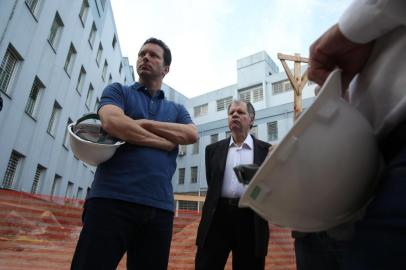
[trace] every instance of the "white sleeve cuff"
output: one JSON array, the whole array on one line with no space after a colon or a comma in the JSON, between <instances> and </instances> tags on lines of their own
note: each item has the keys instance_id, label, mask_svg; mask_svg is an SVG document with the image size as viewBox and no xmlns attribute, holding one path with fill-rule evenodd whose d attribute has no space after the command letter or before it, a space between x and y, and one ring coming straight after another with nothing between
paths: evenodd
<instances>
[{"instance_id":1,"label":"white sleeve cuff","mask_svg":"<svg viewBox=\"0 0 406 270\"><path fill-rule=\"evenodd\" d=\"M340 18L338 25L342 33L350 40L357 43L366 43L375 39L385 34L400 24L389 15L382 11L381 7L377 6L382 5L382 1L358 0L354 0L352 4L347 9Z\"/></svg>"}]
</instances>

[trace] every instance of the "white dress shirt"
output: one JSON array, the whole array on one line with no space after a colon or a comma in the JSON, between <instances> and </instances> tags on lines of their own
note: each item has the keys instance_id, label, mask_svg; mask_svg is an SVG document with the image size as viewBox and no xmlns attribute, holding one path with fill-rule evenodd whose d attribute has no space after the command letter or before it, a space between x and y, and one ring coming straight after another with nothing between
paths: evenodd
<instances>
[{"instance_id":1,"label":"white dress shirt","mask_svg":"<svg viewBox=\"0 0 406 270\"><path fill-rule=\"evenodd\" d=\"M231 136L225 169L221 196L227 198L240 198L245 191L246 187L238 181L233 168L236 166L243 164L252 164L254 160L254 145L252 137L248 135L241 146L239 146L236 144Z\"/></svg>"}]
</instances>

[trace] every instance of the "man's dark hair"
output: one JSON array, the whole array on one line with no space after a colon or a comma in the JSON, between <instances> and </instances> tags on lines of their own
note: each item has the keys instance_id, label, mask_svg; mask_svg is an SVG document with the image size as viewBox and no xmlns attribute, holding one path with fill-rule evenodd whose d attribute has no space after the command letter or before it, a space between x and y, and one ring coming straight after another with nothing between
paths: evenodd
<instances>
[{"instance_id":1,"label":"man's dark hair","mask_svg":"<svg viewBox=\"0 0 406 270\"><path fill-rule=\"evenodd\" d=\"M252 121L256 120L255 119L255 110L252 104L252 103L249 102L241 99L237 99L239 100L234 100L228 105L227 112L228 113L232 104L235 103L235 104L244 103L246 104L248 113L251 118ZM251 129L253 125L251 123L250 127Z\"/></svg>"},{"instance_id":2,"label":"man's dark hair","mask_svg":"<svg viewBox=\"0 0 406 270\"><path fill-rule=\"evenodd\" d=\"M152 37L148 39L143 43L143 46L149 43L154 44L159 46L163 49L164 53L164 63L167 67L168 66L171 64L172 59L171 52L169 48L162 40L155 38Z\"/></svg>"}]
</instances>

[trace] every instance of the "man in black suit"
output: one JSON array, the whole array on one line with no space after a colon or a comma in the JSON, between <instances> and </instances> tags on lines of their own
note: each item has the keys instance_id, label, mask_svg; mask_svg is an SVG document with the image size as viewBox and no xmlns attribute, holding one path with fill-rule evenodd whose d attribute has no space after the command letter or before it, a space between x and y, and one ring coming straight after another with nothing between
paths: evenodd
<instances>
[{"instance_id":1,"label":"man in black suit","mask_svg":"<svg viewBox=\"0 0 406 270\"><path fill-rule=\"evenodd\" d=\"M268 223L249 208L238 208L238 202L246 187L238 182L232 167L242 164L261 164L267 155L270 144L256 139L249 133L255 118L255 111L251 103L243 101L233 101L228 108L228 126L231 132L231 137L207 146L205 154L206 174L208 189L197 234L196 243L198 247L195 260L195 270L217 270L224 269L230 251L232 251L233 264L233 270L255 270L264 269L266 255L268 250L269 232Z\"/></svg>"}]
</instances>

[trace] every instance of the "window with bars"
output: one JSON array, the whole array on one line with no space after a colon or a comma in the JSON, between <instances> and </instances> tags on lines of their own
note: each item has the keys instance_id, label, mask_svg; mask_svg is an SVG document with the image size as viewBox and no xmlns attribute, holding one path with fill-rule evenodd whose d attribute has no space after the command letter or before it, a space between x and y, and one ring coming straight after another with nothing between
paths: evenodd
<instances>
[{"instance_id":1,"label":"window with bars","mask_svg":"<svg viewBox=\"0 0 406 270\"><path fill-rule=\"evenodd\" d=\"M115 48L117 41L116 35L114 33L112 41L112 46L114 50Z\"/></svg>"},{"instance_id":2,"label":"window with bars","mask_svg":"<svg viewBox=\"0 0 406 270\"><path fill-rule=\"evenodd\" d=\"M264 97L263 94L263 89L262 85L258 85L247 89L241 90L239 92L239 99L243 100L247 102L257 102L262 101Z\"/></svg>"},{"instance_id":3,"label":"window with bars","mask_svg":"<svg viewBox=\"0 0 406 270\"><path fill-rule=\"evenodd\" d=\"M181 156L182 156L186 155L187 151L187 145L179 145L179 151L178 155Z\"/></svg>"},{"instance_id":4,"label":"window with bars","mask_svg":"<svg viewBox=\"0 0 406 270\"><path fill-rule=\"evenodd\" d=\"M82 92L85 79L86 75L86 71L82 65L80 71L78 78L76 86L76 90L77 90L80 95L81 93Z\"/></svg>"},{"instance_id":5,"label":"window with bars","mask_svg":"<svg viewBox=\"0 0 406 270\"><path fill-rule=\"evenodd\" d=\"M69 181L68 182L65 194L65 198L72 198L73 196L73 191L74 183Z\"/></svg>"},{"instance_id":6,"label":"window with bars","mask_svg":"<svg viewBox=\"0 0 406 270\"><path fill-rule=\"evenodd\" d=\"M93 48L94 43L96 36L97 29L95 23L93 22L89 35L88 41L91 48Z\"/></svg>"},{"instance_id":7,"label":"window with bars","mask_svg":"<svg viewBox=\"0 0 406 270\"><path fill-rule=\"evenodd\" d=\"M231 131L226 131L225 135L227 139L228 138L231 137Z\"/></svg>"},{"instance_id":8,"label":"window with bars","mask_svg":"<svg viewBox=\"0 0 406 270\"><path fill-rule=\"evenodd\" d=\"M82 3L81 8L79 13L79 17L83 26L85 25L85 23L87 16L89 8L89 5L88 0L83 0Z\"/></svg>"},{"instance_id":9,"label":"window with bars","mask_svg":"<svg viewBox=\"0 0 406 270\"><path fill-rule=\"evenodd\" d=\"M111 84L112 82L112 77L111 72L109 75L108 84Z\"/></svg>"},{"instance_id":10,"label":"window with bars","mask_svg":"<svg viewBox=\"0 0 406 270\"><path fill-rule=\"evenodd\" d=\"M48 37L48 41L54 50L56 50L57 45L59 42L62 30L62 29L64 25L60 16L58 12L56 12L53 22L51 26L50 32Z\"/></svg>"},{"instance_id":11,"label":"window with bars","mask_svg":"<svg viewBox=\"0 0 406 270\"><path fill-rule=\"evenodd\" d=\"M284 80L272 84L272 91L273 95L278 94L289 91L293 89L291 84L289 80Z\"/></svg>"},{"instance_id":12,"label":"window with bars","mask_svg":"<svg viewBox=\"0 0 406 270\"><path fill-rule=\"evenodd\" d=\"M103 81L105 81L107 73L108 65L107 60L105 60L102 72L102 77Z\"/></svg>"},{"instance_id":13,"label":"window with bars","mask_svg":"<svg viewBox=\"0 0 406 270\"><path fill-rule=\"evenodd\" d=\"M194 201L185 201L181 200L179 201L178 202L178 210L186 210L197 211L198 209L198 202Z\"/></svg>"},{"instance_id":14,"label":"window with bars","mask_svg":"<svg viewBox=\"0 0 406 270\"><path fill-rule=\"evenodd\" d=\"M194 117L197 117L207 115L208 111L208 105L207 103L205 104L194 107Z\"/></svg>"},{"instance_id":15,"label":"window with bars","mask_svg":"<svg viewBox=\"0 0 406 270\"><path fill-rule=\"evenodd\" d=\"M82 187L78 187L78 189L76 195L76 199L82 199L83 195L83 188Z\"/></svg>"},{"instance_id":16,"label":"window with bars","mask_svg":"<svg viewBox=\"0 0 406 270\"><path fill-rule=\"evenodd\" d=\"M210 143L214 143L218 141L218 134L211 134L210 137Z\"/></svg>"},{"instance_id":17,"label":"window with bars","mask_svg":"<svg viewBox=\"0 0 406 270\"><path fill-rule=\"evenodd\" d=\"M41 97L42 92L45 87L38 77L36 76L33 83L28 99L25 109L25 112L35 119L37 115L39 104Z\"/></svg>"},{"instance_id":18,"label":"window with bars","mask_svg":"<svg viewBox=\"0 0 406 270\"><path fill-rule=\"evenodd\" d=\"M103 49L101 42L100 41L98 48L98 49L96 57L96 61L98 67L100 64L101 59L102 55Z\"/></svg>"},{"instance_id":19,"label":"window with bars","mask_svg":"<svg viewBox=\"0 0 406 270\"><path fill-rule=\"evenodd\" d=\"M267 123L268 139L268 141L277 141L278 139L278 130L277 121L275 121Z\"/></svg>"},{"instance_id":20,"label":"window with bars","mask_svg":"<svg viewBox=\"0 0 406 270\"><path fill-rule=\"evenodd\" d=\"M196 166L192 166L191 169L191 183L197 183L197 181L198 167Z\"/></svg>"},{"instance_id":21,"label":"window with bars","mask_svg":"<svg viewBox=\"0 0 406 270\"><path fill-rule=\"evenodd\" d=\"M70 77L73 67L76 56L77 53L75 48L71 42L69 49L65 62L64 67L64 69L68 75Z\"/></svg>"},{"instance_id":22,"label":"window with bars","mask_svg":"<svg viewBox=\"0 0 406 270\"><path fill-rule=\"evenodd\" d=\"M59 118L61 109L60 105L56 102L54 102L54 104L50 119L48 124L47 131L51 136L54 136L56 131L56 127L58 123Z\"/></svg>"},{"instance_id":23,"label":"window with bars","mask_svg":"<svg viewBox=\"0 0 406 270\"><path fill-rule=\"evenodd\" d=\"M179 185L183 185L185 181L185 168L179 168L178 173L179 171L179 176L178 183Z\"/></svg>"},{"instance_id":24,"label":"window with bars","mask_svg":"<svg viewBox=\"0 0 406 270\"><path fill-rule=\"evenodd\" d=\"M59 194L59 192L62 180L62 177L58 175L55 175L51 190L51 197L53 197L58 194Z\"/></svg>"},{"instance_id":25,"label":"window with bars","mask_svg":"<svg viewBox=\"0 0 406 270\"><path fill-rule=\"evenodd\" d=\"M231 103L232 101L232 96L228 97L225 98L221 99L220 99L216 101L217 107L217 111L219 111L226 110Z\"/></svg>"},{"instance_id":26,"label":"window with bars","mask_svg":"<svg viewBox=\"0 0 406 270\"><path fill-rule=\"evenodd\" d=\"M33 182L31 190L32 195L33 194L38 194L41 184L42 183L45 172L45 168L40 165L38 165L35 173Z\"/></svg>"},{"instance_id":27,"label":"window with bars","mask_svg":"<svg viewBox=\"0 0 406 270\"><path fill-rule=\"evenodd\" d=\"M26 0L25 2L30 11L34 16L35 17L37 16L39 8L40 0Z\"/></svg>"},{"instance_id":28,"label":"window with bars","mask_svg":"<svg viewBox=\"0 0 406 270\"><path fill-rule=\"evenodd\" d=\"M24 156L19 153L13 150L10 156L10 157L5 173L2 183L2 188L9 189L14 189L15 186L17 182L17 178L20 172L23 157Z\"/></svg>"},{"instance_id":29,"label":"window with bars","mask_svg":"<svg viewBox=\"0 0 406 270\"><path fill-rule=\"evenodd\" d=\"M119 67L119 74L121 75L122 70L123 66L121 61Z\"/></svg>"},{"instance_id":30,"label":"window with bars","mask_svg":"<svg viewBox=\"0 0 406 270\"><path fill-rule=\"evenodd\" d=\"M2 61L0 68L0 91L1 91L7 94L11 93L12 84L13 84L18 67L19 64L22 60L18 53L11 44L10 44L7 49Z\"/></svg>"},{"instance_id":31,"label":"window with bars","mask_svg":"<svg viewBox=\"0 0 406 270\"><path fill-rule=\"evenodd\" d=\"M23 156L17 152L16 151L12 151L5 173L3 180L3 188L9 189L13 189L17 183L17 179L21 169L21 167Z\"/></svg>"},{"instance_id":32,"label":"window with bars","mask_svg":"<svg viewBox=\"0 0 406 270\"><path fill-rule=\"evenodd\" d=\"M258 138L258 129L257 125L254 125L251 129L250 133L256 138Z\"/></svg>"},{"instance_id":33,"label":"window with bars","mask_svg":"<svg viewBox=\"0 0 406 270\"><path fill-rule=\"evenodd\" d=\"M192 154L198 154L199 152L199 138L193 145Z\"/></svg>"},{"instance_id":34,"label":"window with bars","mask_svg":"<svg viewBox=\"0 0 406 270\"><path fill-rule=\"evenodd\" d=\"M69 133L68 126L73 122L69 117L67 123L65 130L64 138L63 142L63 146L67 149L69 149Z\"/></svg>"},{"instance_id":35,"label":"window with bars","mask_svg":"<svg viewBox=\"0 0 406 270\"><path fill-rule=\"evenodd\" d=\"M93 111L96 112L97 112L98 108L100 104L100 100L101 99L97 98L95 103Z\"/></svg>"},{"instance_id":36,"label":"window with bars","mask_svg":"<svg viewBox=\"0 0 406 270\"><path fill-rule=\"evenodd\" d=\"M88 90L85 104L88 109L90 108L91 101L93 97L94 88L93 87L91 83L89 84L89 88Z\"/></svg>"}]
</instances>

